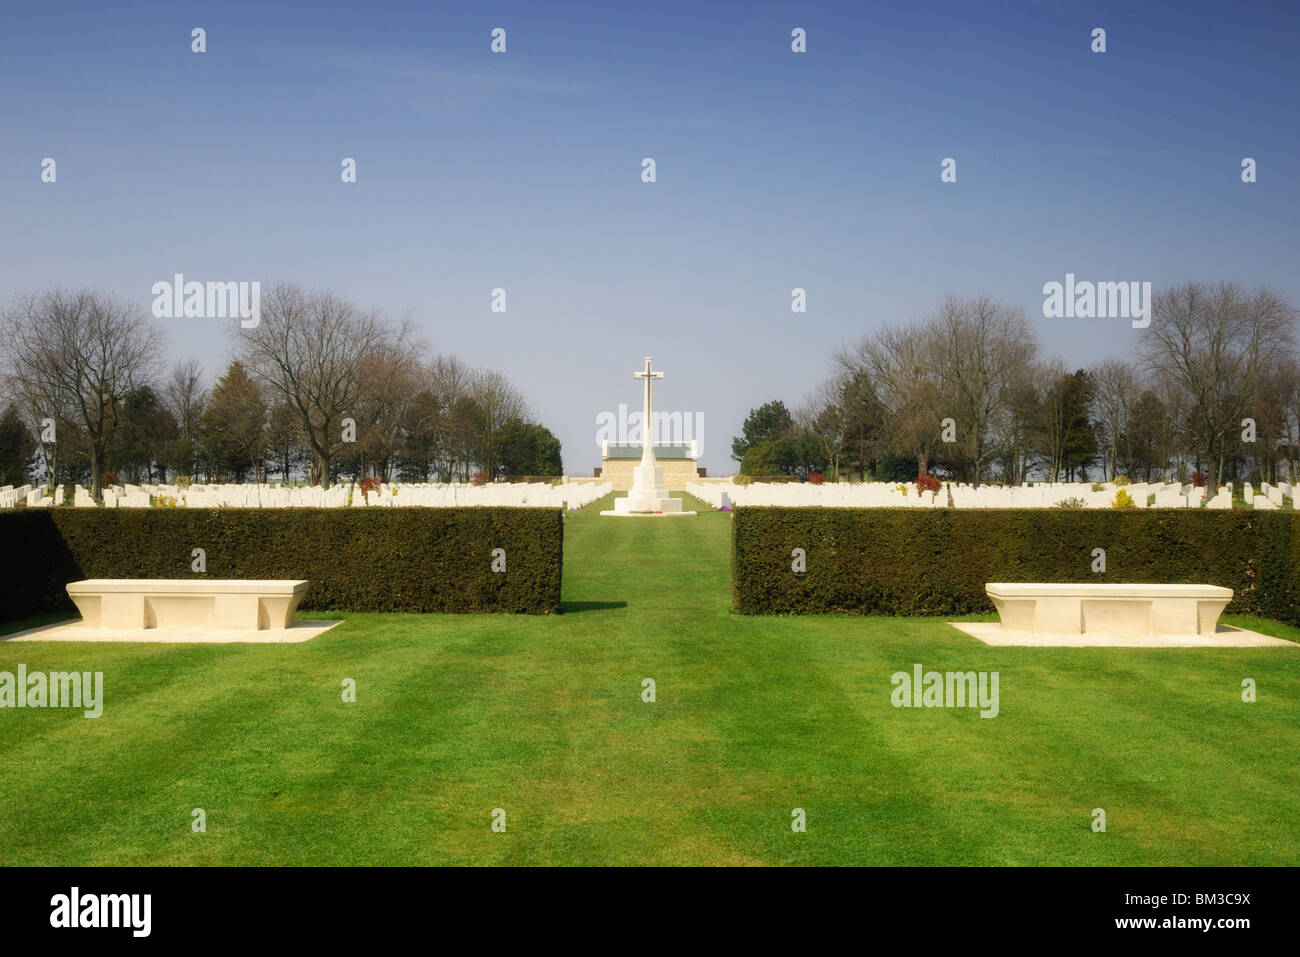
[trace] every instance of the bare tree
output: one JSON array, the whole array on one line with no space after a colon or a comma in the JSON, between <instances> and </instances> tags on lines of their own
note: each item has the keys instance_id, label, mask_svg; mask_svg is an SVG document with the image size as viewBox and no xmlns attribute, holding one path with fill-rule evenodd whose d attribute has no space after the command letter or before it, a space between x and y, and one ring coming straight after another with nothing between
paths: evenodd
<instances>
[{"instance_id":1,"label":"bare tree","mask_svg":"<svg viewBox=\"0 0 1300 957\"><path fill-rule=\"evenodd\" d=\"M451 355L439 355L432 360L427 371L430 391L433 401L429 403L423 418L414 424L417 429L428 434L434 466L441 480L450 481L456 477L458 465L465 473L468 455L466 430L462 429L459 412L466 407L474 373L472 369Z\"/></svg>"},{"instance_id":2,"label":"bare tree","mask_svg":"<svg viewBox=\"0 0 1300 957\"><path fill-rule=\"evenodd\" d=\"M240 352L248 367L281 399L297 412L313 455L312 478L328 489L333 461L343 449L343 418L355 417L362 388L362 359L378 352L394 333L377 314L363 312L351 302L328 292L308 293L297 287L281 283L262 298L260 322L252 328L239 328Z\"/></svg>"},{"instance_id":3,"label":"bare tree","mask_svg":"<svg viewBox=\"0 0 1300 957\"><path fill-rule=\"evenodd\" d=\"M420 391L425 347L422 343L413 339L409 325L405 323L360 362L362 385L356 417L361 430L360 442L363 452L370 457L376 475L385 482L389 481L392 463L402 449L409 420L408 411Z\"/></svg>"},{"instance_id":4,"label":"bare tree","mask_svg":"<svg viewBox=\"0 0 1300 957\"><path fill-rule=\"evenodd\" d=\"M1252 416L1256 423L1256 442L1242 443L1243 451L1247 459L1253 462L1255 476L1261 481L1277 484L1279 480L1278 459L1284 455L1289 457L1288 412L1286 405L1286 395L1289 390L1288 367L1293 367L1293 362L1276 362L1263 371L1252 407Z\"/></svg>"},{"instance_id":5,"label":"bare tree","mask_svg":"<svg viewBox=\"0 0 1300 957\"><path fill-rule=\"evenodd\" d=\"M202 384L203 376L202 367L198 361L191 359L175 364L163 389L163 397L182 430L197 432L199 428L207 393Z\"/></svg>"},{"instance_id":6,"label":"bare tree","mask_svg":"<svg viewBox=\"0 0 1300 957\"><path fill-rule=\"evenodd\" d=\"M1041 411L1040 398L1045 389L1043 363L1033 362L1012 371L1008 383L1007 410L1002 427L1001 442L1004 466L1002 478L1013 484L1021 484L1026 480L1038 454L1036 438Z\"/></svg>"},{"instance_id":7,"label":"bare tree","mask_svg":"<svg viewBox=\"0 0 1300 957\"><path fill-rule=\"evenodd\" d=\"M178 473L193 476L198 472L202 422L209 396L203 385L203 373L201 365L194 359L176 363L163 389L163 401L176 420L180 434L169 454L169 466Z\"/></svg>"},{"instance_id":8,"label":"bare tree","mask_svg":"<svg viewBox=\"0 0 1300 957\"><path fill-rule=\"evenodd\" d=\"M987 461L997 453L996 430L1008 412L1013 374L1034 360L1038 344L1022 310L1003 305L984 295L970 299L948 298L924 328L931 341L936 375L941 384L940 413L955 420L961 452L971 467L973 483L978 485Z\"/></svg>"},{"instance_id":9,"label":"bare tree","mask_svg":"<svg viewBox=\"0 0 1300 957\"><path fill-rule=\"evenodd\" d=\"M1060 357L1054 357L1044 362L1035 363L1032 380L1034 391L1034 407L1029 419L1031 445L1040 458L1040 463L1050 482L1060 482L1067 435L1066 406L1068 394L1060 385L1070 375Z\"/></svg>"},{"instance_id":10,"label":"bare tree","mask_svg":"<svg viewBox=\"0 0 1300 957\"><path fill-rule=\"evenodd\" d=\"M1157 376L1153 383L1151 405L1162 413L1157 424L1159 455L1162 462L1173 467L1173 475L1181 480L1188 479L1195 466L1199 466L1200 458L1193 440L1194 434L1191 422L1189 397L1177 384L1165 376ZM1127 442L1120 447L1129 455L1131 450ZM1130 409L1130 417L1137 409ZM1128 432L1134 431L1131 423Z\"/></svg>"},{"instance_id":11,"label":"bare tree","mask_svg":"<svg viewBox=\"0 0 1300 957\"><path fill-rule=\"evenodd\" d=\"M1102 456L1104 478L1109 481L1116 477L1118 461L1132 459L1120 448L1124 438L1128 433L1130 409L1139 392L1137 377L1133 366L1121 359L1108 359L1096 364L1090 369L1095 383L1092 406L1092 412Z\"/></svg>"},{"instance_id":12,"label":"bare tree","mask_svg":"<svg viewBox=\"0 0 1300 957\"><path fill-rule=\"evenodd\" d=\"M66 292L59 290L20 297L6 315L1 339L11 371L37 401L48 399L57 409L38 418L61 418L73 425L85 441L79 444L90 466L92 496L102 499L102 475L106 456L120 424L123 398L134 388L145 383L155 370L159 355L160 334L148 319L129 304L93 291Z\"/></svg>"},{"instance_id":13,"label":"bare tree","mask_svg":"<svg viewBox=\"0 0 1300 957\"><path fill-rule=\"evenodd\" d=\"M794 417L798 426L816 442L818 450L831 468L831 482L839 482L840 462L846 439L846 392L849 387L849 380L843 376L837 376L822 384L795 413Z\"/></svg>"},{"instance_id":14,"label":"bare tree","mask_svg":"<svg viewBox=\"0 0 1300 957\"><path fill-rule=\"evenodd\" d=\"M501 436L506 426L515 421L526 420L529 416L527 405L520 392L497 371L483 370L474 375L470 390L472 409L473 435L471 441L476 459L490 478L495 478L499 459Z\"/></svg>"},{"instance_id":15,"label":"bare tree","mask_svg":"<svg viewBox=\"0 0 1300 957\"><path fill-rule=\"evenodd\" d=\"M838 352L837 361L848 376L856 376L870 385L884 413L885 443L894 450L915 456L919 473L927 473L931 454L940 434L939 399L941 392L929 339L920 327L895 326L883 328L859 341L855 346Z\"/></svg>"},{"instance_id":16,"label":"bare tree","mask_svg":"<svg viewBox=\"0 0 1300 957\"><path fill-rule=\"evenodd\" d=\"M1289 483L1294 484L1300 471L1300 410L1300 359L1292 357L1282 363L1277 373L1277 384L1278 396L1282 409L1282 426L1281 449L1286 462L1286 476Z\"/></svg>"},{"instance_id":17,"label":"bare tree","mask_svg":"<svg viewBox=\"0 0 1300 957\"><path fill-rule=\"evenodd\" d=\"M1242 420L1252 415L1267 369L1286 358L1294 347L1295 308L1281 296L1268 288L1247 292L1234 283L1207 284L1189 283L1154 296L1152 322L1141 349L1149 368L1173 382L1187 396L1191 428L1205 458L1207 469L1207 495L1212 495L1221 483L1231 437L1242 428Z\"/></svg>"},{"instance_id":18,"label":"bare tree","mask_svg":"<svg viewBox=\"0 0 1300 957\"><path fill-rule=\"evenodd\" d=\"M17 410L23 424L37 440L37 450L47 487L52 493L56 480L56 474L60 463L72 456L81 443L76 440L73 414L74 408L73 397L64 390L61 382L29 373L21 375L13 368L7 368L4 375L4 396ZM7 367L14 362L13 349L4 349ZM5 327L13 328L6 322Z\"/></svg>"}]
</instances>

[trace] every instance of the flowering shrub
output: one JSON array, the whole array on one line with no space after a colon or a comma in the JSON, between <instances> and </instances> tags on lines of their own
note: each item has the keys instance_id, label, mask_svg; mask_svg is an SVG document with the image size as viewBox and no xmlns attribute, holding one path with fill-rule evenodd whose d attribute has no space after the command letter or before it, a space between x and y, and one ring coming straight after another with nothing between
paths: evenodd
<instances>
[{"instance_id":1,"label":"flowering shrub","mask_svg":"<svg viewBox=\"0 0 1300 957\"><path fill-rule=\"evenodd\" d=\"M809 483L815 485L819 485L824 483L824 473L809 473Z\"/></svg>"},{"instance_id":2,"label":"flowering shrub","mask_svg":"<svg viewBox=\"0 0 1300 957\"><path fill-rule=\"evenodd\" d=\"M1206 473L1199 471L1194 471L1189 477L1190 484L1195 487L1202 488L1206 486Z\"/></svg>"},{"instance_id":3,"label":"flowering shrub","mask_svg":"<svg viewBox=\"0 0 1300 957\"><path fill-rule=\"evenodd\" d=\"M368 496L370 492L378 493L380 489L380 481L375 476L361 479L359 486L365 500L368 501Z\"/></svg>"},{"instance_id":4,"label":"flowering shrub","mask_svg":"<svg viewBox=\"0 0 1300 957\"><path fill-rule=\"evenodd\" d=\"M1117 488L1129 485L1131 482L1130 478L1123 476L1117 476L1114 480L1114 484Z\"/></svg>"},{"instance_id":5,"label":"flowering shrub","mask_svg":"<svg viewBox=\"0 0 1300 957\"><path fill-rule=\"evenodd\" d=\"M116 471L111 469L102 471L101 476L101 485L105 487L118 484L118 475Z\"/></svg>"},{"instance_id":6,"label":"flowering shrub","mask_svg":"<svg viewBox=\"0 0 1300 957\"><path fill-rule=\"evenodd\" d=\"M1119 488L1115 499L1111 506L1112 508L1125 509L1129 509L1136 508L1134 501L1125 489Z\"/></svg>"},{"instance_id":7,"label":"flowering shrub","mask_svg":"<svg viewBox=\"0 0 1300 957\"><path fill-rule=\"evenodd\" d=\"M938 492L942 487L941 481L929 473L922 473L913 480L919 494L926 492Z\"/></svg>"},{"instance_id":8,"label":"flowering shrub","mask_svg":"<svg viewBox=\"0 0 1300 957\"><path fill-rule=\"evenodd\" d=\"M472 477L472 484L478 486L485 485L489 477L487 472L475 472Z\"/></svg>"}]
</instances>

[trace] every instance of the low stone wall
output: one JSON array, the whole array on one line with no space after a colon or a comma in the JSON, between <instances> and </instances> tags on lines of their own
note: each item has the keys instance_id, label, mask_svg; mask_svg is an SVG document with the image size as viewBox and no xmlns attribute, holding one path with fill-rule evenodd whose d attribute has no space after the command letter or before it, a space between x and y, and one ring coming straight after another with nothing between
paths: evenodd
<instances>
[{"instance_id":1,"label":"low stone wall","mask_svg":"<svg viewBox=\"0 0 1300 957\"><path fill-rule=\"evenodd\" d=\"M656 459L656 465L663 468L665 486L672 491L685 491L688 484L697 481L697 472L696 459ZM633 471L640 463L640 459L607 459L602 465L601 481L610 482L614 491L628 491L632 487Z\"/></svg>"}]
</instances>

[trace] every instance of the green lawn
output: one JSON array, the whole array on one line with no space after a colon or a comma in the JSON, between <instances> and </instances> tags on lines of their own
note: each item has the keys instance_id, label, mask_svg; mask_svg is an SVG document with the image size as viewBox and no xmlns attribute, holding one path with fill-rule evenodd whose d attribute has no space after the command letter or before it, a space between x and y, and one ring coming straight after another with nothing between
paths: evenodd
<instances>
[{"instance_id":1,"label":"green lawn","mask_svg":"<svg viewBox=\"0 0 1300 957\"><path fill-rule=\"evenodd\" d=\"M106 703L99 720L66 710L0 710L0 864L1300 864L1300 794L1294 777L1300 748L1300 648L1178 650L990 648L934 619L746 618L729 614L729 513L665 520L600 518L608 499L567 517L563 615L550 617L358 615L308 644L210 646L0 643L0 669L103 671ZM999 671L1000 715L990 721L971 709L895 709L889 676L920 662L928 670ZM1269 622L1235 620L1296 641L1300 632ZM1258 682L1258 702L1241 702L1242 678ZM806 809L807 833L791 832L791 809ZM193 808L206 810L207 833L191 832ZM507 832L490 830L492 809L506 809ZM1106 811L1107 833L1092 833L1091 811ZM345 677L357 682L357 703L340 700ZM657 682L657 703L640 699L646 677Z\"/></svg>"}]
</instances>

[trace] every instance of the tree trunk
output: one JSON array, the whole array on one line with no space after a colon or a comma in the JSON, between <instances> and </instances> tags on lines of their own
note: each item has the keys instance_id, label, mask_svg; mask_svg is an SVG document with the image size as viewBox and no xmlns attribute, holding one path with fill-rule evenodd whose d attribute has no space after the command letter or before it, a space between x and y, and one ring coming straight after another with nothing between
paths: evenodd
<instances>
[{"instance_id":1,"label":"tree trunk","mask_svg":"<svg viewBox=\"0 0 1300 957\"><path fill-rule=\"evenodd\" d=\"M45 451L45 446L42 444L42 453L45 463L48 490L52 496L56 485L55 478L55 470L57 466L57 458L55 453Z\"/></svg>"},{"instance_id":2,"label":"tree trunk","mask_svg":"<svg viewBox=\"0 0 1300 957\"><path fill-rule=\"evenodd\" d=\"M92 444L90 460L91 464L91 496L96 501L102 501L102 464L104 456L103 450Z\"/></svg>"}]
</instances>

